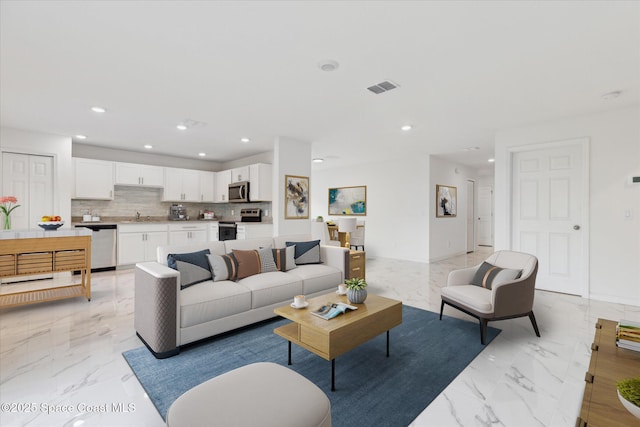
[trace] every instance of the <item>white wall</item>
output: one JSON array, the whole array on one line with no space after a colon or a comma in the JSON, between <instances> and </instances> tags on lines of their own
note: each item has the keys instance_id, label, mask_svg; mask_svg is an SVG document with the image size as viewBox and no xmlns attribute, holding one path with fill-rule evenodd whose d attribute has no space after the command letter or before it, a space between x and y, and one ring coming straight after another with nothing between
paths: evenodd
<instances>
[{"instance_id":1,"label":"white wall","mask_svg":"<svg viewBox=\"0 0 640 427\"><path fill-rule=\"evenodd\" d=\"M496 156L495 177L495 240L497 249L510 248L508 222L510 207L506 204L509 188L510 173L506 166L509 147L583 137L590 137L590 150L589 237L590 243L589 298L629 304L640 305L640 184L631 185L625 182L630 175L640 176L640 109L635 107L550 122L516 129L502 130L496 134L495 152ZM625 217L626 210L632 214L630 218Z\"/></svg>"},{"instance_id":2,"label":"white wall","mask_svg":"<svg viewBox=\"0 0 640 427\"><path fill-rule=\"evenodd\" d=\"M357 216L365 221L365 247L368 257L379 257L427 262L429 258L429 227L428 217L429 211L428 159L412 157L407 159L378 163L362 164L341 168L313 170L311 185L311 218L321 215L326 219L338 220L341 216L329 217L328 212L328 189L337 187L360 186L367 186L367 216Z\"/></svg>"},{"instance_id":3,"label":"white wall","mask_svg":"<svg viewBox=\"0 0 640 427\"><path fill-rule=\"evenodd\" d=\"M435 156L431 156L429 174L430 178L429 193L430 206L429 221L429 260L432 262L467 252L467 211L469 207L467 203L467 179L475 179L476 171L472 168L467 167L444 160ZM437 184L457 187L457 217L436 218L436 188Z\"/></svg>"},{"instance_id":4,"label":"white wall","mask_svg":"<svg viewBox=\"0 0 640 427\"><path fill-rule=\"evenodd\" d=\"M311 225L309 219L284 219L285 191L285 176L289 175L311 177L311 143L299 141L285 137L277 137L274 142L273 165L273 198L272 205L274 228L274 235L311 234ZM310 191L313 191L314 183L310 178Z\"/></svg>"},{"instance_id":5,"label":"white wall","mask_svg":"<svg viewBox=\"0 0 640 427\"><path fill-rule=\"evenodd\" d=\"M3 127L0 130L0 152L9 152L35 155L52 156L54 160L54 213L66 220L65 228L70 226L71 210L72 168L72 143L70 137L54 135ZM2 175L0 170L0 180Z\"/></svg>"}]
</instances>

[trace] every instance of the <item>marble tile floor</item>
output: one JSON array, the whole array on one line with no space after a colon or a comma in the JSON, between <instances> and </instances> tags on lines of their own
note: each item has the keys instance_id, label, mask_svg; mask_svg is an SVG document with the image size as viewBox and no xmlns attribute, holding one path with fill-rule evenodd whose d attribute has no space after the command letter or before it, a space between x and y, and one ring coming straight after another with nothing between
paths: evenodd
<instances>
[{"instance_id":1,"label":"marble tile floor","mask_svg":"<svg viewBox=\"0 0 640 427\"><path fill-rule=\"evenodd\" d=\"M133 269L92 274L92 302L76 299L0 310L0 423L3 427L26 426L164 426L163 421L121 355L123 351L142 346L133 329ZM588 365L595 321L599 318L640 320L640 307L599 302L566 295L537 291L534 309L542 337L536 337L527 317L490 323L503 332L413 421L412 426L573 426L578 414L584 387L584 374ZM440 303L439 292L450 270L479 263L491 253L491 248L480 248L477 252L429 264L387 259L367 259L367 276L370 291L401 300L408 305L438 312ZM475 320L447 306L445 315Z\"/></svg>"}]
</instances>

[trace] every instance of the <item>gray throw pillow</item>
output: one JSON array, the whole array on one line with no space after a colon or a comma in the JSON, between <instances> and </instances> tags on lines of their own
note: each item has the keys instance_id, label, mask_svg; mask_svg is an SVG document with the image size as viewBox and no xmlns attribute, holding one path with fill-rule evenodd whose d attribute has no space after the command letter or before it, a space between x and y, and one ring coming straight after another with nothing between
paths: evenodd
<instances>
[{"instance_id":1,"label":"gray throw pillow","mask_svg":"<svg viewBox=\"0 0 640 427\"><path fill-rule=\"evenodd\" d=\"M510 281L519 278L522 273L522 270L509 269L498 267L487 262L483 262L475 274L471 282L472 285L480 286L485 288L491 290L494 285L501 283L505 281Z\"/></svg>"},{"instance_id":2,"label":"gray throw pillow","mask_svg":"<svg viewBox=\"0 0 640 427\"><path fill-rule=\"evenodd\" d=\"M214 282L226 280L236 280L237 274L237 263L233 254L231 253L224 255L216 255L212 254L208 255L208 259Z\"/></svg>"},{"instance_id":3,"label":"gray throw pillow","mask_svg":"<svg viewBox=\"0 0 640 427\"><path fill-rule=\"evenodd\" d=\"M258 252L261 264L261 273L278 271L274 258L272 249L269 245L269 247L263 248L258 249Z\"/></svg>"}]
</instances>

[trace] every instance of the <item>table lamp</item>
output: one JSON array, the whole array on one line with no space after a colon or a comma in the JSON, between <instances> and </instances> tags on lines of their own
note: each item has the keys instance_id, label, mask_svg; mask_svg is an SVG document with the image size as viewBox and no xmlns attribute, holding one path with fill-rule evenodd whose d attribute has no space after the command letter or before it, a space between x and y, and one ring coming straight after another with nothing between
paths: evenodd
<instances>
[{"instance_id":1,"label":"table lamp","mask_svg":"<svg viewBox=\"0 0 640 427\"><path fill-rule=\"evenodd\" d=\"M348 249L350 249L350 233L356 230L357 222L357 218L341 218L338 223L338 231L341 233L345 233L345 242L344 246Z\"/></svg>"}]
</instances>

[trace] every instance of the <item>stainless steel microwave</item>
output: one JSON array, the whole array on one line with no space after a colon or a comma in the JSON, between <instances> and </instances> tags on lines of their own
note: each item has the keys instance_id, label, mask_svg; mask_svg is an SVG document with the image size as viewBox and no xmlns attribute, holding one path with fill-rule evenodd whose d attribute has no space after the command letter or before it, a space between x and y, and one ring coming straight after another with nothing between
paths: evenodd
<instances>
[{"instance_id":1,"label":"stainless steel microwave","mask_svg":"<svg viewBox=\"0 0 640 427\"><path fill-rule=\"evenodd\" d=\"M228 202L249 202L249 181L240 181L242 182L237 182L229 184L228 191Z\"/></svg>"}]
</instances>

